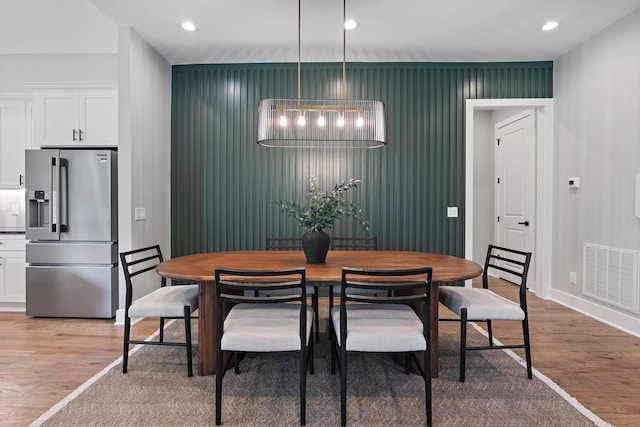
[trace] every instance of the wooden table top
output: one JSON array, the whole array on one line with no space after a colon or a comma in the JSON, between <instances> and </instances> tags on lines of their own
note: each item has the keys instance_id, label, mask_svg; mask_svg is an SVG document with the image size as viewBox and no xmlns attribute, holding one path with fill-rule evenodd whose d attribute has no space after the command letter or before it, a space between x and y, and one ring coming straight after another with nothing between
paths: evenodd
<instances>
[{"instance_id":1,"label":"wooden table top","mask_svg":"<svg viewBox=\"0 0 640 427\"><path fill-rule=\"evenodd\" d=\"M329 251L325 264L307 264L303 251L234 251L230 252L213 252L182 256L165 261L157 266L157 272L167 278L199 282L214 282L214 268L219 267L245 269L280 269L305 268L307 281L320 282L340 282L342 267L386 269L403 269L424 266L433 268L433 281L442 283L469 279L479 276L482 272L482 267L477 263L454 256L432 253L405 251Z\"/></svg>"}]
</instances>

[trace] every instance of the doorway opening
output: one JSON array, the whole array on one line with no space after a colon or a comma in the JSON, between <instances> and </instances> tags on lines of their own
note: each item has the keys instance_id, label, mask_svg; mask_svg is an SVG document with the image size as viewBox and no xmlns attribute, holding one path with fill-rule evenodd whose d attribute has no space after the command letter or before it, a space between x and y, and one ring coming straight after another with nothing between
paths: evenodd
<instances>
[{"instance_id":1,"label":"doorway opening","mask_svg":"<svg viewBox=\"0 0 640 427\"><path fill-rule=\"evenodd\" d=\"M495 241L496 217L495 213L496 199L494 188L494 152L493 123L485 118L492 115L495 123L525 109L532 109L535 114L536 133L535 154L535 211L536 225L534 233L535 263L532 267L534 279L528 287L540 297L546 299L550 298L552 263L552 209L553 157L553 98L533 98L531 99L498 99L466 100L466 136L465 257L482 264L488 243ZM489 127L491 138L482 138L483 127Z\"/></svg>"}]
</instances>

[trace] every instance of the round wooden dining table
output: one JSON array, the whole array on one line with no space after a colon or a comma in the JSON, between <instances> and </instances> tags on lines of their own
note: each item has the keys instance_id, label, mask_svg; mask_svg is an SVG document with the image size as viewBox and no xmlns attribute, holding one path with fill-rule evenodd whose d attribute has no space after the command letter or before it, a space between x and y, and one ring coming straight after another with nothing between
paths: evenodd
<instances>
[{"instance_id":1,"label":"round wooden dining table","mask_svg":"<svg viewBox=\"0 0 640 427\"><path fill-rule=\"evenodd\" d=\"M198 375L210 375L215 373L216 357L216 313L214 268L218 267L261 270L276 269L305 268L307 282L330 285L341 283L342 267L386 269L405 269L425 266L433 268L433 277L430 298L430 333L432 358L432 377L438 377L438 324L439 284L458 281L474 278L482 274L482 267L475 262L454 256L431 253L407 251L347 251L329 251L325 262L316 264L307 263L303 251L239 251L203 253L177 257L163 262L157 266L157 272L163 277L183 281L199 283L198 337Z\"/></svg>"}]
</instances>

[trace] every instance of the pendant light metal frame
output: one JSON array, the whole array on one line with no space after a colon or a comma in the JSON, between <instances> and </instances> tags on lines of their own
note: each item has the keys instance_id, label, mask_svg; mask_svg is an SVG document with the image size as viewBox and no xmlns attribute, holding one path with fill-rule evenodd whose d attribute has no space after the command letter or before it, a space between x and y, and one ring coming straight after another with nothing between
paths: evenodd
<instances>
[{"instance_id":1,"label":"pendant light metal frame","mask_svg":"<svg viewBox=\"0 0 640 427\"><path fill-rule=\"evenodd\" d=\"M386 145L385 105L382 101L372 100L348 100L346 84L346 31L344 24L346 17L346 0L343 0L343 37L342 90L342 99L301 99L301 0L298 0L298 57L297 68L298 88L297 99L261 99L258 106L258 121L257 144L267 147L315 148L376 148ZM304 117L303 124L299 124L298 117ZM323 124L318 124L321 116Z\"/></svg>"}]
</instances>

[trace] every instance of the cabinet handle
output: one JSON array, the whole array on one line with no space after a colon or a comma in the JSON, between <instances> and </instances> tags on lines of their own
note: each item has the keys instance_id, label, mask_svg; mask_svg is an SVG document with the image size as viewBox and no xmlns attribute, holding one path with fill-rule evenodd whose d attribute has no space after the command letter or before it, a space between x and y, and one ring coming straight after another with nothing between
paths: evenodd
<instances>
[{"instance_id":1,"label":"cabinet handle","mask_svg":"<svg viewBox=\"0 0 640 427\"><path fill-rule=\"evenodd\" d=\"M83 140L82 133L83 135L83 131L80 129L78 130L79 138L78 140L81 141Z\"/></svg>"},{"instance_id":2,"label":"cabinet handle","mask_svg":"<svg viewBox=\"0 0 640 427\"><path fill-rule=\"evenodd\" d=\"M19 184L21 187L24 183L24 175L20 174L19 177Z\"/></svg>"},{"instance_id":3,"label":"cabinet handle","mask_svg":"<svg viewBox=\"0 0 640 427\"><path fill-rule=\"evenodd\" d=\"M76 141L76 130L74 129L72 129L72 141Z\"/></svg>"}]
</instances>

